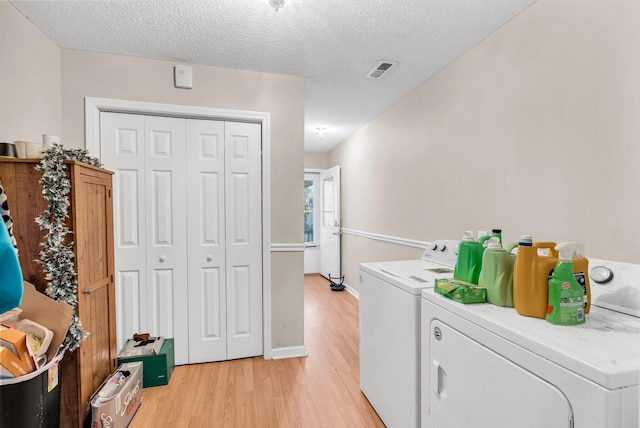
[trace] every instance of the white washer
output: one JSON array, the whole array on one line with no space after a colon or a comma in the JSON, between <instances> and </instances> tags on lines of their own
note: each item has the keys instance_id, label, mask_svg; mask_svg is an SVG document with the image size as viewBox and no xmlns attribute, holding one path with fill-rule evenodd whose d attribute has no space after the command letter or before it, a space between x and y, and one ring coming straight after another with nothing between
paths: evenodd
<instances>
[{"instance_id":1,"label":"white washer","mask_svg":"<svg viewBox=\"0 0 640 428\"><path fill-rule=\"evenodd\" d=\"M640 265L590 259L592 305L585 324L577 326L555 326L541 319L520 316L514 309L485 304L463 305L425 289L422 294L421 312L422 322L422 426L431 428L490 427L635 428L639 426L638 410L640 369ZM613 281L606 285L600 285L593 280L596 266L605 266L613 272Z\"/></svg>"},{"instance_id":2,"label":"white washer","mask_svg":"<svg viewBox=\"0 0 640 428\"><path fill-rule=\"evenodd\" d=\"M360 314L360 388L387 427L407 428L420 426L420 302L422 289L433 288L435 278L452 277L455 263L458 241L443 240L433 242L425 251L421 260L410 260L360 264L359 310Z\"/></svg>"}]
</instances>

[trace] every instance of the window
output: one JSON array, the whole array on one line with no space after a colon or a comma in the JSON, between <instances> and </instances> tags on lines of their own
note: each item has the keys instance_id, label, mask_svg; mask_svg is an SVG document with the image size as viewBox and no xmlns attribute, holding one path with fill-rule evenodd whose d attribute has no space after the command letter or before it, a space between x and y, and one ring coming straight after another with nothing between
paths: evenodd
<instances>
[{"instance_id":1,"label":"window","mask_svg":"<svg viewBox=\"0 0 640 428\"><path fill-rule=\"evenodd\" d=\"M318 245L319 237L318 233L319 227L318 223L319 209L318 205L320 201L318 196L319 188L319 173L309 173L305 173L304 186L304 242L306 246L314 246Z\"/></svg>"}]
</instances>

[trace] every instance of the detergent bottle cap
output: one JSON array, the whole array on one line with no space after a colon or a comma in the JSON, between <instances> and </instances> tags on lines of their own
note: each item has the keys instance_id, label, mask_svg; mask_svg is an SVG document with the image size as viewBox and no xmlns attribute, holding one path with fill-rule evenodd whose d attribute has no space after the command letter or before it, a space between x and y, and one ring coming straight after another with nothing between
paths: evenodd
<instances>
[{"instance_id":1,"label":"detergent bottle cap","mask_svg":"<svg viewBox=\"0 0 640 428\"><path fill-rule=\"evenodd\" d=\"M500 244L500 239L497 237L491 237L488 241L488 249L502 249L501 242Z\"/></svg>"},{"instance_id":2,"label":"detergent bottle cap","mask_svg":"<svg viewBox=\"0 0 640 428\"><path fill-rule=\"evenodd\" d=\"M467 242L472 241L474 240L473 233L472 231L465 231L463 236L462 240Z\"/></svg>"},{"instance_id":3,"label":"detergent bottle cap","mask_svg":"<svg viewBox=\"0 0 640 428\"><path fill-rule=\"evenodd\" d=\"M563 242L556 245L555 249L559 254L559 260L566 261L571 261L573 257L577 254L577 251L580 246L579 242Z\"/></svg>"},{"instance_id":4,"label":"detergent bottle cap","mask_svg":"<svg viewBox=\"0 0 640 428\"><path fill-rule=\"evenodd\" d=\"M492 229L492 233L495 234L501 234L502 232L502 230L500 229Z\"/></svg>"},{"instance_id":5,"label":"detergent bottle cap","mask_svg":"<svg viewBox=\"0 0 640 428\"><path fill-rule=\"evenodd\" d=\"M533 238L532 235L521 235L521 237L519 243L520 246L532 246L533 242Z\"/></svg>"}]
</instances>

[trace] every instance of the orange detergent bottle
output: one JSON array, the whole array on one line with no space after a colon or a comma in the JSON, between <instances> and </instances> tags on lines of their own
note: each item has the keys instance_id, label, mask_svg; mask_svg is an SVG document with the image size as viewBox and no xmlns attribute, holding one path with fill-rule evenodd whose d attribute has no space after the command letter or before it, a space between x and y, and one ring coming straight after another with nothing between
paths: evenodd
<instances>
[{"instance_id":1,"label":"orange detergent bottle","mask_svg":"<svg viewBox=\"0 0 640 428\"><path fill-rule=\"evenodd\" d=\"M514 307L520 315L545 319L548 305L548 282L558 261L558 253L555 249L556 243L552 242L532 242L531 235L524 235L519 243L514 266L513 281L513 293ZM588 313L590 309L590 285L588 275L588 259L579 254L572 259L574 275L579 284L583 287L586 296L584 312Z\"/></svg>"}]
</instances>

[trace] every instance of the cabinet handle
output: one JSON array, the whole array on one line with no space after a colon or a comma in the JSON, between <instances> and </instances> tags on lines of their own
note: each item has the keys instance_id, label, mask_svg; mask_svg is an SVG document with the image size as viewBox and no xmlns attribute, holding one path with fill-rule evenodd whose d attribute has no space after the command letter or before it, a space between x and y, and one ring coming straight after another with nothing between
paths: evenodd
<instances>
[{"instance_id":1,"label":"cabinet handle","mask_svg":"<svg viewBox=\"0 0 640 428\"><path fill-rule=\"evenodd\" d=\"M87 289L88 290L85 290L84 289L83 294L88 295L92 294L91 293L91 290Z\"/></svg>"},{"instance_id":2,"label":"cabinet handle","mask_svg":"<svg viewBox=\"0 0 640 428\"><path fill-rule=\"evenodd\" d=\"M159 261L161 263L163 263L166 259L167 258L163 255L164 256L160 256Z\"/></svg>"},{"instance_id":3,"label":"cabinet handle","mask_svg":"<svg viewBox=\"0 0 640 428\"><path fill-rule=\"evenodd\" d=\"M210 262L213 260L213 256L210 254L208 254L206 258L207 261Z\"/></svg>"}]
</instances>

